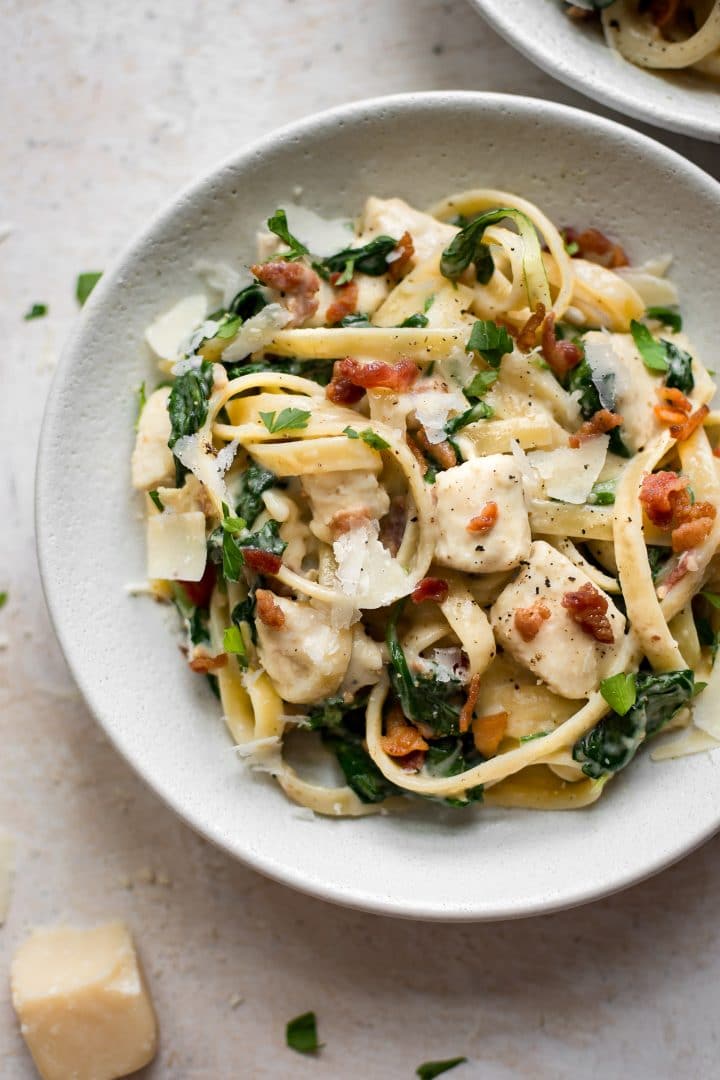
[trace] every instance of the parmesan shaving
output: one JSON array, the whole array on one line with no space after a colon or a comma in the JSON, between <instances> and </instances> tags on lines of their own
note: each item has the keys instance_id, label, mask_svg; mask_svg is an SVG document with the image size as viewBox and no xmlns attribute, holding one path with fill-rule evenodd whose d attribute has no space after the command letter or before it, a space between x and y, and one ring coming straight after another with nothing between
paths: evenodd
<instances>
[{"instance_id":1,"label":"parmesan shaving","mask_svg":"<svg viewBox=\"0 0 720 1080\"><path fill-rule=\"evenodd\" d=\"M537 472L542 480L546 496L566 503L577 504L584 504L605 463L609 439L608 435L601 435L587 440L577 449L565 447L550 451L533 451L526 455L531 465Z\"/></svg>"},{"instance_id":2,"label":"parmesan shaving","mask_svg":"<svg viewBox=\"0 0 720 1080\"><path fill-rule=\"evenodd\" d=\"M412 589L414 583L410 581L406 572L400 564L379 541L379 526L377 521L371 521L347 532L333 542L333 550L337 564L337 578L339 586L344 595L351 599L359 609L372 609L385 606L405 595Z\"/></svg>"},{"instance_id":3,"label":"parmesan shaving","mask_svg":"<svg viewBox=\"0 0 720 1080\"><path fill-rule=\"evenodd\" d=\"M174 361L181 355L181 346L204 319L207 311L207 299L203 293L187 296L149 325L145 332L145 340L159 360Z\"/></svg>"},{"instance_id":4,"label":"parmesan shaving","mask_svg":"<svg viewBox=\"0 0 720 1080\"><path fill-rule=\"evenodd\" d=\"M696 727L690 727L675 737L665 739L651 751L650 757L655 762L674 759L720 748L720 741L703 730Z\"/></svg>"},{"instance_id":5,"label":"parmesan shaving","mask_svg":"<svg viewBox=\"0 0 720 1080\"><path fill-rule=\"evenodd\" d=\"M285 326L292 318L289 312L279 304L273 303L268 305L245 322L240 328L236 337L230 345L223 351L222 358L224 362L238 361L269 344L277 332Z\"/></svg>"}]
</instances>

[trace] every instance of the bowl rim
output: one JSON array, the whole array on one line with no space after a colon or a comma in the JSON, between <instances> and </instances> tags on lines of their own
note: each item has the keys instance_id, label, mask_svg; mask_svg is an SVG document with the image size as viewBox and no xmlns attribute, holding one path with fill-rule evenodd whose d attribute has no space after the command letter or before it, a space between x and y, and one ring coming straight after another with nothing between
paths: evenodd
<instances>
[{"instance_id":1,"label":"bowl rim","mask_svg":"<svg viewBox=\"0 0 720 1080\"><path fill-rule=\"evenodd\" d=\"M642 881L684 857L720 830L720 818L685 835L682 841L608 879L605 887L578 885L564 891L561 897L549 895L537 899L520 896L512 903L458 903L394 902L391 897L305 877L303 872L254 851L241 850L195 810L184 805L181 796L170 794L144 764L127 753L106 716L100 686L78 659L73 642L72 626L63 622L62 581L53 574L53 550L44 519L44 493L50 480L52 461L48 449L52 416L59 407L57 391L72 366L87 323L95 310L116 287L125 266L133 260L147 238L177 213L179 207L195 196L227 169L241 170L245 164L291 139L335 121L364 117L389 108L412 111L419 106L471 105L510 110L532 117L552 116L593 126L599 131L631 138L638 147L663 159L666 163L718 191L720 185L708 173L663 144L616 121L567 105L527 96L479 91L425 91L381 96L344 103L304 117L269 132L204 171L164 204L133 236L114 259L85 304L63 348L46 397L38 443L34 490L35 542L41 584L53 629L72 675L87 706L113 746L141 779L180 819L220 849L269 878L321 900L380 915L443 922L482 922L528 917L571 908L612 894Z\"/></svg>"},{"instance_id":2,"label":"bowl rim","mask_svg":"<svg viewBox=\"0 0 720 1080\"><path fill-rule=\"evenodd\" d=\"M469 0L470 4L482 15L495 31L525 57L547 74L582 94L587 98L633 118L665 130L711 142L720 142L720 92L718 96L718 119L715 124L694 118L689 108L682 116L676 107L668 112L667 107L644 104L644 96L623 92L621 80L603 79L591 72L577 70L573 67L553 62L553 51L543 50L541 39L523 33L521 21L510 18L490 0Z\"/></svg>"}]
</instances>

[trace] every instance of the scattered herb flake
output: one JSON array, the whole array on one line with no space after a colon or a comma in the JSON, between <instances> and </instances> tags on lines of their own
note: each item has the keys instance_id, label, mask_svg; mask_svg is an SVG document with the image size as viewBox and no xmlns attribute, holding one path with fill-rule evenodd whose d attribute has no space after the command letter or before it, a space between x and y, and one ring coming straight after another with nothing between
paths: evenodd
<instances>
[{"instance_id":1,"label":"scattered herb flake","mask_svg":"<svg viewBox=\"0 0 720 1080\"><path fill-rule=\"evenodd\" d=\"M285 408L278 414L274 412L261 412L260 416L267 430L272 434L287 430L297 430L306 428L311 415L309 411L293 408Z\"/></svg>"},{"instance_id":2,"label":"scattered herb flake","mask_svg":"<svg viewBox=\"0 0 720 1080\"><path fill-rule=\"evenodd\" d=\"M310 1011L296 1017L288 1022L286 1026L286 1042L288 1047L300 1053L307 1054L316 1053L321 1047L317 1037L317 1024L315 1012Z\"/></svg>"},{"instance_id":3,"label":"scattered herb flake","mask_svg":"<svg viewBox=\"0 0 720 1080\"><path fill-rule=\"evenodd\" d=\"M29 310L25 314L23 317L25 321L29 321L46 316L49 310L47 305L43 303L33 303Z\"/></svg>"},{"instance_id":4,"label":"scattered herb flake","mask_svg":"<svg viewBox=\"0 0 720 1080\"><path fill-rule=\"evenodd\" d=\"M420 1065L416 1070L416 1076L423 1080L434 1080L434 1078L468 1061L467 1057L462 1056L442 1061L427 1062Z\"/></svg>"},{"instance_id":5,"label":"scattered herb flake","mask_svg":"<svg viewBox=\"0 0 720 1080\"><path fill-rule=\"evenodd\" d=\"M540 738L546 737L549 733L548 731L541 731L519 737L519 742L522 744L528 742L533 741Z\"/></svg>"},{"instance_id":6,"label":"scattered herb flake","mask_svg":"<svg viewBox=\"0 0 720 1080\"><path fill-rule=\"evenodd\" d=\"M504 355L513 351L513 340L505 327L501 327L491 320L477 320L474 324L466 348L466 352L478 352L492 368L498 368Z\"/></svg>"},{"instance_id":7,"label":"scattered herb flake","mask_svg":"<svg viewBox=\"0 0 720 1080\"><path fill-rule=\"evenodd\" d=\"M631 320L631 332L636 347L645 365L649 370L664 373L669 369L665 349L662 342L655 339L647 326L636 320Z\"/></svg>"},{"instance_id":8,"label":"scattered herb flake","mask_svg":"<svg viewBox=\"0 0 720 1080\"><path fill-rule=\"evenodd\" d=\"M601 681L600 690L602 696L610 707L620 716L624 716L635 703L637 698L636 679L634 674L627 674L620 672Z\"/></svg>"},{"instance_id":9,"label":"scattered herb flake","mask_svg":"<svg viewBox=\"0 0 720 1080\"><path fill-rule=\"evenodd\" d=\"M85 272L78 275L76 283L76 289L75 293L77 301L81 307L83 306L102 276L102 272Z\"/></svg>"},{"instance_id":10,"label":"scattered herb flake","mask_svg":"<svg viewBox=\"0 0 720 1080\"><path fill-rule=\"evenodd\" d=\"M682 315L675 309L659 306L652 306L647 308L646 313L646 317L656 320L669 327L676 333L682 331Z\"/></svg>"},{"instance_id":11,"label":"scattered herb flake","mask_svg":"<svg viewBox=\"0 0 720 1080\"><path fill-rule=\"evenodd\" d=\"M8 592L3 590L0 594L0 609L2 609L6 604L8 600Z\"/></svg>"},{"instance_id":12,"label":"scattered herb flake","mask_svg":"<svg viewBox=\"0 0 720 1080\"><path fill-rule=\"evenodd\" d=\"M374 449L379 451L389 449L390 445L388 442L374 432L369 427L359 432L348 425L343 431L349 439L361 439L369 446Z\"/></svg>"},{"instance_id":13,"label":"scattered herb flake","mask_svg":"<svg viewBox=\"0 0 720 1080\"><path fill-rule=\"evenodd\" d=\"M244 667L247 663L247 653L241 630L235 625L225 628L223 635L223 650L227 653L236 655Z\"/></svg>"},{"instance_id":14,"label":"scattered herb flake","mask_svg":"<svg viewBox=\"0 0 720 1080\"><path fill-rule=\"evenodd\" d=\"M289 231L285 209L278 209L267 221L267 226L270 231L277 236L288 245L289 251L280 253L281 257L291 260L297 259L309 253L309 249Z\"/></svg>"},{"instance_id":15,"label":"scattered herb flake","mask_svg":"<svg viewBox=\"0 0 720 1080\"><path fill-rule=\"evenodd\" d=\"M164 511L164 507L160 498L157 490L149 490L148 494L151 500L156 507L161 513Z\"/></svg>"}]
</instances>

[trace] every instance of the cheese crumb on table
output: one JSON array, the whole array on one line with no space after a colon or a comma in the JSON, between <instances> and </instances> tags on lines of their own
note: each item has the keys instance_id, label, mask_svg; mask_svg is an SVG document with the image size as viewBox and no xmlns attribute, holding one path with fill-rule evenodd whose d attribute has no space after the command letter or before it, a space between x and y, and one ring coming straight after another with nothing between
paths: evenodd
<instances>
[{"instance_id":1,"label":"cheese crumb on table","mask_svg":"<svg viewBox=\"0 0 720 1080\"><path fill-rule=\"evenodd\" d=\"M62 927L35 930L16 952L11 971L12 1001L21 1024L21 1030L42 1080L113 1080L135 1071L153 1059L157 1044L157 1026L154 1011L129 931L122 922L113 922L89 929Z\"/></svg>"}]
</instances>

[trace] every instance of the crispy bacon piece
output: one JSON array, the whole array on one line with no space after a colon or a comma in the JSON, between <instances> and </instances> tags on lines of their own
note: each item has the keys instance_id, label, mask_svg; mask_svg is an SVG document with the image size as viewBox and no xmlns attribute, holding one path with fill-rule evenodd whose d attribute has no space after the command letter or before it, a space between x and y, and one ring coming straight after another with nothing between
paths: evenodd
<instances>
[{"instance_id":1,"label":"crispy bacon piece","mask_svg":"<svg viewBox=\"0 0 720 1080\"><path fill-rule=\"evenodd\" d=\"M356 385L348 378L340 373L340 365L344 362L336 361L333 367L333 373L331 381L326 388L326 397L335 404L344 405L352 405L361 400L365 393L364 388Z\"/></svg>"},{"instance_id":2,"label":"crispy bacon piece","mask_svg":"<svg viewBox=\"0 0 720 1080\"><path fill-rule=\"evenodd\" d=\"M183 587L188 598L194 606L203 608L208 606L216 580L216 571L215 564L208 560L202 578L195 582L178 580L178 584Z\"/></svg>"},{"instance_id":3,"label":"crispy bacon piece","mask_svg":"<svg viewBox=\"0 0 720 1080\"><path fill-rule=\"evenodd\" d=\"M406 436L406 442L422 472L425 473L427 469L428 465L422 451L412 435L408 433Z\"/></svg>"},{"instance_id":4,"label":"crispy bacon piece","mask_svg":"<svg viewBox=\"0 0 720 1080\"><path fill-rule=\"evenodd\" d=\"M442 603L447 597L449 589L448 583L444 579L431 577L425 577L420 581L411 594L411 599L414 604L419 604L425 601L432 601L438 603Z\"/></svg>"},{"instance_id":5,"label":"crispy bacon piece","mask_svg":"<svg viewBox=\"0 0 720 1080\"><path fill-rule=\"evenodd\" d=\"M418 446L444 469L450 468L457 464L457 460L455 451L449 441L445 440L439 443L431 443L427 436L424 428L421 424L414 434L414 438Z\"/></svg>"},{"instance_id":6,"label":"crispy bacon piece","mask_svg":"<svg viewBox=\"0 0 720 1080\"><path fill-rule=\"evenodd\" d=\"M212 673L227 665L228 658L225 652L216 655L212 655L204 652L196 652L194 656L189 660L189 666L195 673L206 674Z\"/></svg>"},{"instance_id":7,"label":"crispy bacon piece","mask_svg":"<svg viewBox=\"0 0 720 1080\"><path fill-rule=\"evenodd\" d=\"M562 605L567 610L570 617L587 634L602 644L614 644L614 636L611 623L607 615L608 601L606 597L594 587L591 583L587 582L578 590L565 593L562 598Z\"/></svg>"},{"instance_id":8,"label":"crispy bacon piece","mask_svg":"<svg viewBox=\"0 0 720 1080\"><path fill-rule=\"evenodd\" d=\"M352 508L340 510L333 514L328 525L330 532L335 536L339 536L367 523L371 520L371 515L366 507L352 507Z\"/></svg>"},{"instance_id":9,"label":"crispy bacon piece","mask_svg":"<svg viewBox=\"0 0 720 1080\"><path fill-rule=\"evenodd\" d=\"M581 357L581 352L578 346L571 342L557 340L555 332L555 314L551 311L546 316L543 326L541 351L544 358L555 375L559 378L564 378L569 371L580 363Z\"/></svg>"},{"instance_id":10,"label":"crispy bacon piece","mask_svg":"<svg viewBox=\"0 0 720 1080\"><path fill-rule=\"evenodd\" d=\"M473 715L480 689L481 682L481 678L480 674L474 674L471 679L468 688L466 700L461 710L459 718L459 728L461 733L468 731L473 720Z\"/></svg>"},{"instance_id":11,"label":"crispy bacon piece","mask_svg":"<svg viewBox=\"0 0 720 1080\"><path fill-rule=\"evenodd\" d=\"M702 405L694 412L688 416L681 422L671 424L670 429L670 434L679 442L685 442L703 422L710 411L708 405Z\"/></svg>"},{"instance_id":12,"label":"crispy bacon piece","mask_svg":"<svg viewBox=\"0 0 720 1080\"><path fill-rule=\"evenodd\" d=\"M593 9L588 9L574 5L571 5L564 10L567 17L577 21L587 21L596 18L596 13Z\"/></svg>"},{"instance_id":13,"label":"crispy bacon piece","mask_svg":"<svg viewBox=\"0 0 720 1080\"><path fill-rule=\"evenodd\" d=\"M712 452L714 457L719 458L720 458L720 446L716 446L713 450Z\"/></svg>"},{"instance_id":14,"label":"crispy bacon piece","mask_svg":"<svg viewBox=\"0 0 720 1080\"><path fill-rule=\"evenodd\" d=\"M606 409L601 409L581 425L577 432L570 435L568 441L569 446L573 448L579 448L584 442L613 430L623 424L623 417L613 413Z\"/></svg>"},{"instance_id":15,"label":"crispy bacon piece","mask_svg":"<svg viewBox=\"0 0 720 1080\"><path fill-rule=\"evenodd\" d=\"M534 639L541 627L543 622L549 619L551 615L551 610L543 600L537 600L529 607L517 609L514 616L514 624L524 641L528 642Z\"/></svg>"},{"instance_id":16,"label":"crispy bacon piece","mask_svg":"<svg viewBox=\"0 0 720 1080\"><path fill-rule=\"evenodd\" d=\"M265 574L277 574L281 567L282 563L280 556L268 551L262 549L250 547L245 547L243 550L243 557L246 566L258 573Z\"/></svg>"},{"instance_id":17,"label":"crispy bacon piece","mask_svg":"<svg viewBox=\"0 0 720 1080\"><path fill-rule=\"evenodd\" d=\"M683 493L688 504L690 499L687 494L688 478L669 471L661 471L650 474L643 479L640 490L639 498L646 515L653 524L662 529L668 529L673 526L678 508L678 496Z\"/></svg>"},{"instance_id":18,"label":"crispy bacon piece","mask_svg":"<svg viewBox=\"0 0 720 1080\"><path fill-rule=\"evenodd\" d=\"M541 328L546 316L546 310L544 304L538 303L534 311L520 329L517 334L516 339L517 346L522 352L526 353L535 347L537 331Z\"/></svg>"},{"instance_id":19,"label":"crispy bacon piece","mask_svg":"<svg viewBox=\"0 0 720 1080\"><path fill-rule=\"evenodd\" d=\"M677 388L667 387L661 387L656 391L660 400L660 405L654 406L654 412L657 419L662 423L670 425L683 424L691 411L692 405L688 398Z\"/></svg>"},{"instance_id":20,"label":"crispy bacon piece","mask_svg":"<svg viewBox=\"0 0 720 1080\"><path fill-rule=\"evenodd\" d=\"M649 7L650 16L654 25L661 29L673 22L677 18L680 8L681 0L651 0Z\"/></svg>"},{"instance_id":21,"label":"crispy bacon piece","mask_svg":"<svg viewBox=\"0 0 720 1080\"><path fill-rule=\"evenodd\" d=\"M258 617L263 623L269 627L276 629L282 629L285 625L286 619L283 611L276 601L274 594L270 590L258 589L255 594L256 602L256 609Z\"/></svg>"},{"instance_id":22,"label":"crispy bacon piece","mask_svg":"<svg viewBox=\"0 0 720 1080\"><path fill-rule=\"evenodd\" d=\"M573 243L578 247L577 256L596 263L610 269L614 269L630 264L623 247L612 241L598 229L588 228L580 232L572 227L568 227L562 230L566 245Z\"/></svg>"},{"instance_id":23,"label":"crispy bacon piece","mask_svg":"<svg viewBox=\"0 0 720 1080\"><path fill-rule=\"evenodd\" d=\"M713 527L713 522L716 515L715 507L708 503L695 504L691 509L699 511L698 516L684 522L676 527L671 534L672 550L677 553L683 552L698 546L710 535ZM712 511L712 513L703 512L703 509Z\"/></svg>"},{"instance_id":24,"label":"crispy bacon piece","mask_svg":"<svg viewBox=\"0 0 720 1080\"><path fill-rule=\"evenodd\" d=\"M395 251L399 252L399 257L388 263L388 272L391 279L396 282L403 278L415 253L413 240L411 234L407 231L405 231L398 242Z\"/></svg>"},{"instance_id":25,"label":"crispy bacon piece","mask_svg":"<svg viewBox=\"0 0 720 1080\"><path fill-rule=\"evenodd\" d=\"M492 501L485 504L479 514L471 518L466 526L466 530L471 533L478 535L484 535L491 531L498 519L499 513L498 507L496 502Z\"/></svg>"},{"instance_id":26,"label":"crispy bacon piece","mask_svg":"<svg viewBox=\"0 0 720 1080\"><path fill-rule=\"evenodd\" d=\"M263 284L278 291L285 298L287 310L292 317L288 327L298 327L317 312L319 304L318 292L320 287L320 279L314 271L300 262L283 260L272 262L256 264L250 268L254 276Z\"/></svg>"},{"instance_id":27,"label":"crispy bacon piece","mask_svg":"<svg viewBox=\"0 0 720 1080\"><path fill-rule=\"evenodd\" d=\"M486 758L493 756L496 752L505 734L509 714L505 711L498 712L475 718L472 722L473 739L476 749Z\"/></svg>"},{"instance_id":28,"label":"crispy bacon piece","mask_svg":"<svg viewBox=\"0 0 720 1080\"><path fill-rule=\"evenodd\" d=\"M402 358L392 365L382 361L361 362L351 357L347 357L336 364L339 375L362 389L381 388L401 392L408 390L415 382L419 374L418 365L408 358Z\"/></svg>"},{"instance_id":29,"label":"crispy bacon piece","mask_svg":"<svg viewBox=\"0 0 720 1080\"><path fill-rule=\"evenodd\" d=\"M394 557L398 553L405 533L407 518L406 499L404 495L396 495L391 498L389 511L381 521L379 538L381 542L390 552Z\"/></svg>"},{"instance_id":30,"label":"crispy bacon piece","mask_svg":"<svg viewBox=\"0 0 720 1080\"><path fill-rule=\"evenodd\" d=\"M357 283L353 280L336 289L334 300L328 307L326 314L326 323L330 326L337 324L344 318L357 310L358 296L359 292Z\"/></svg>"},{"instance_id":31,"label":"crispy bacon piece","mask_svg":"<svg viewBox=\"0 0 720 1080\"><path fill-rule=\"evenodd\" d=\"M424 751L428 750L428 744L414 725L408 722L399 706L395 705L387 712L385 723L385 733L380 740L382 749L391 757L403 757L416 751Z\"/></svg>"}]
</instances>

